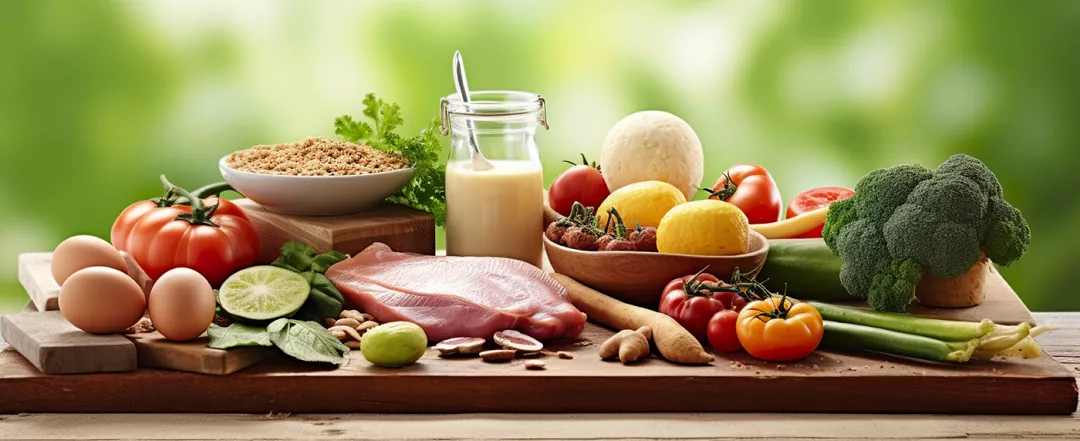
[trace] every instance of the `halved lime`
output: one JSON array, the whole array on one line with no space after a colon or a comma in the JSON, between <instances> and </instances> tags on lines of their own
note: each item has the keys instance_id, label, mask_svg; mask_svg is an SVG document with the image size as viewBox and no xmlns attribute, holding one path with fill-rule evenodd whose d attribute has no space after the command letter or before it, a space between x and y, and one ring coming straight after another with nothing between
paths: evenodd
<instances>
[{"instance_id":1,"label":"halved lime","mask_svg":"<svg viewBox=\"0 0 1080 441\"><path fill-rule=\"evenodd\" d=\"M219 291L219 303L224 310L234 317L256 321L262 321L291 316L304 304L310 293L310 286L307 280L299 274L289 270L272 266L256 266L239 271L228 278L222 285Z\"/></svg>"}]
</instances>

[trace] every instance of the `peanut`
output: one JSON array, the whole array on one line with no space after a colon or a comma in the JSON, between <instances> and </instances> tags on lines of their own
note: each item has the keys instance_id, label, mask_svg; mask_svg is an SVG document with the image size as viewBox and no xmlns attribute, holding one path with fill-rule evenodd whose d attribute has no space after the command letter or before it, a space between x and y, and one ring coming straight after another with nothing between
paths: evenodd
<instances>
[{"instance_id":1,"label":"peanut","mask_svg":"<svg viewBox=\"0 0 1080 441\"><path fill-rule=\"evenodd\" d=\"M372 321L365 321L356 326L355 331L361 336L369 330L380 325L376 322ZM358 339L361 337L355 337Z\"/></svg>"},{"instance_id":2,"label":"peanut","mask_svg":"<svg viewBox=\"0 0 1080 441\"><path fill-rule=\"evenodd\" d=\"M343 319L348 318L352 318L358 321L358 322L362 322L366 320L360 312L355 310L344 310L339 314L339 318Z\"/></svg>"},{"instance_id":3,"label":"peanut","mask_svg":"<svg viewBox=\"0 0 1080 441\"><path fill-rule=\"evenodd\" d=\"M355 329L362 323L354 318L342 318L335 322L334 326L346 326Z\"/></svg>"},{"instance_id":4,"label":"peanut","mask_svg":"<svg viewBox=\"0 0 1080 441\"><path fill-rule=\"evenodd\" d=\"M351 349L359 350L361 346L361 342L359 341L355 341L349 340L351 341L346 341L344 344L345 346Z\"/></svg>"},{"instance_id":5,"label":"peanut","mask_svg":"<svg viewBox=\"0 0 1080 441\"><path fill-rule=\"evenodd\" d=\"M347 335L353 339L351 340L359 341L361 338L361 334L354 328L346 326L335 326L329 329L332 334L333 334L335 330L343 332Z\"/></svg>"}]
</instances>

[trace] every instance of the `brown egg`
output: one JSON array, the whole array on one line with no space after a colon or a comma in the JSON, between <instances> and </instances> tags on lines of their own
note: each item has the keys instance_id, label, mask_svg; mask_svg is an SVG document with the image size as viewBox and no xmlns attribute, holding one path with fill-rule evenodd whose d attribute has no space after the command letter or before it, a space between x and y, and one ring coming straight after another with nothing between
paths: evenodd
<instances>
[{"instance_id":1,"label":"brown egg","mask_svg":"<svg viewBox=\"0 0 1080 441\"><path fill-rule=\"evenodd\" d=\"M68 278L61 288L58 298L58 302L61 313L71 324L87 332L101 334L122 332L136 323L143 315L146 309L146 302L142 290L135 281L124 272L108 267L94 266L77 271Z\"/></svg>"},{"instance_id":2,"label":"brown egg","mask_svg":"<svg viewBox=\"0 0 1080 441\"><path fill-rule=\"evenodd\" d=\"M176 268L167 272L154 282L149 299L149 315L156 329L167 339L175 341L187 341L197 338L208 328L214 317L216 301L213 289L207 280L199 273L189 268Z\"/></svg>"},{"instance_id":3,"label":"brown egg","mask_svg":"<svg viewBox=\"0 0 1080 441\"><path fill-rule=\"evenodd\" d=\"M82 269L97 266L109 267L126 273L128 266L120 252L105 240L92 236L80 235L66 239L57 246L52 255L51 269L53 277L57 283L62 286L71 275Z\"/></svg>"}]
</instances>

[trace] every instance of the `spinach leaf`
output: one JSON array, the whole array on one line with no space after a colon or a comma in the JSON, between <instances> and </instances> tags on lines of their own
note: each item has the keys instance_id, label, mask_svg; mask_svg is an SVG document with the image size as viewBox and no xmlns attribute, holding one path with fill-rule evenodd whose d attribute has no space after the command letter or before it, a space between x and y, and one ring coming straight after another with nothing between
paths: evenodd
<instances>
[{"instance_id":1,"label":"spinach leaf","mask_svg":"<svg viewBox=\"0 0 1080 441\"><path fill-rule=\"evenodd\" d=\"M292 318L304 321L313 321L321 323L326 318L331 317L336 318L344 308L344 297L332 282L327 279L323 274L333 265L350 257L337 251L319 254L311 247L301 242L292 241L285 243L281 249L281 256L273 262L273 265L299 273L307 280L311 288L309 296L302 307Z\"/></svg>"},{"instance_id":2,"label":"spinach leaf","mask_svg":"<svg viewBox=\"0 0 1080 441\"><path fill-rule=\"evenodd\" d=\"M348 256L335 250L330 252L318 255L314 257L310 269L315 272L321 274L326 272L331 266L348 258Z\"/></svg>"},{"instance_id":3,"label":"spinach leaf","mask_svg":"<svg viewBox=\"0 0 1080 441\"><path fill-rule=\"evenodd\" d=\"M311 321L304 321L282 318L274 321L267 328L271 341L284 353L301 361L340 364L344 362L344 355L349 349L334 337L318 323Z\"/></svg>"},{"instance_id":4,"label":"spinach leaf","mask_svg":"<svg viewBox=\"0 0 1080 441\"><path fill-rule=\"evenodd\" d=\"M281 249L281 256L272 263L272 265L298 272L306 271L310 269L315 258L318 254L313 248L302 242L295 241L285 242Z\"/></svg>"},{"instance_id":5,"label":"spinach leaf","mask_svg":"<svg viewBox=\"0 0 1080 441\"><path fill-rule=\"evenodd\" d=\"M247 325L239 323L234 323L226 327L211 324L207 332L210 340L208 347L222 349L245 346L271 346L272 342L266 328Z\"/></svg>"},{"instance_id":6,"label":"spinach leaf","mask_svg":"<svg viewBox=\"0 0 1080 441\"><path fill-rule=\"evenodd\" d=\"M308 299L301 308L292 318L299 320L308 320L322 323L326 317L338 317L344 307L344 300L343 296L332 283L322 274L309 271L300 274L307 279L311 287Z\"/></svg>"}]
</instances>

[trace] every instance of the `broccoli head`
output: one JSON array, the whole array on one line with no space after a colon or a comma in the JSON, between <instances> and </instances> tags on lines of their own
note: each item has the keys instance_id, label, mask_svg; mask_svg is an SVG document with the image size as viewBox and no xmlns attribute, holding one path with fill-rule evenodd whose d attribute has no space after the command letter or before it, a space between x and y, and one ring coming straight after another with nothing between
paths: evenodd
<instances>
[{"instance_id":1,"label":"broccoli head","mask_svg":"<svg viewBox=\"0 0 1080 441\"><path fill-rule=\"evenodd\" d=\"M824 240L841 258L841 282L851 294L866 299L875 309L902 313L913 297L915 286L924 274L939 279L952 279L963 275L975 265L983 254L999 264L1008 265L1022 257L1030 239L1030 229L1020 212L1003 199L1001 187L995 175L979 160L968 155L958 154L951 157L934 170L916 165L902 165L873 171L861 179L852 198L831 205L823 231Z\"/></svg>"}]
</instances>

